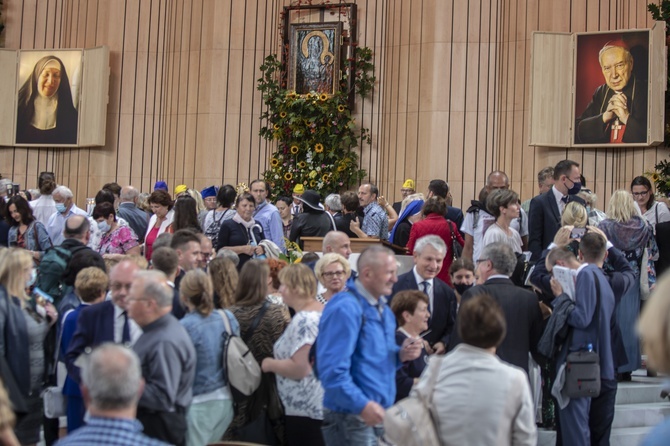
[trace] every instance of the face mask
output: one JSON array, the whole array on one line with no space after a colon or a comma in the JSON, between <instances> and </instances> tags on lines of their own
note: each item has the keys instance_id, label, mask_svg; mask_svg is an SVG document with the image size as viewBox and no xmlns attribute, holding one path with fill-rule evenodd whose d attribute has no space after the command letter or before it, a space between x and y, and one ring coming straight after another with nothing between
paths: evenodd
<instances>
[{"instance_id":1,"label":"face mask","mask_svg":"<svg viewBox=\"0 0 670 446\"><path fill-rule=\"evenodd\" d=\"M586 206L586 208L587 214L591 212L591 208L590 206Z\"/></svg>"},{"instance_id":2,"label":"face mask","mask_svg":"<svg viewBox=\"0 0 670 446\"><path fill-rule=\"evenodd\" d=\"M469 285L464 283L460 283L458 284L454 284L454 287L457 292L462 296L466 291L474 286L474 284Z\"/></svg>"},{"instance_id":3,"label":"face mask","mask_svg":"<svg viewBox=\"0 0 670 446\"><path fill-rule=\"evenodd\" d=\"M26 288L28 288L32 286L35 282L37 277L37 272L35 268L32 268L31 273L31 277L26 282Z\"/></svg>"},{"instance_id":4,"label":"face mask","mask_svg":"<svg viewBox=\"0 0 670 446\"><path fill-rule=\"evenodd\" d=\"M65 204L61 203L56 203L56 208L59 213L63 213L65 212L67 208L66 208Z\"/></svg>"},{"instance_id":5,"label":"face mask","mask_svg":"<svg viewBox=\"0 0 670 446\"><path fill-rule=\"evenodd\" d=\"M110 231L111 228L107 221L106 221L102 220L104 221L98 222L98 228L102 233L106 233Z\"/></svg>"},{"instance_id":6,"label":"face mask","mask_svg":"<svg viewBox=\"0 0 670 446\"><path fill-rule=\"evenodd\" d=\"M572 187L568 189L568 195L575 195L580 192L580 191L582 187L581 182L574 182Z\"/></svg>"}]
</instances>

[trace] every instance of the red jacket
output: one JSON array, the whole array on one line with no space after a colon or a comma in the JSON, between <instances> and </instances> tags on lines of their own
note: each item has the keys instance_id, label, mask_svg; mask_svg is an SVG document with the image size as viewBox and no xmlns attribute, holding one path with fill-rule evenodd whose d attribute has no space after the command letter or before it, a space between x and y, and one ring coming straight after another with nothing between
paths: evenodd
<instances>
[{"instance_id":1,"label":"red jacket","mask_svg":"<svg viewBox=\"0 0 670 446\"><path fill-rule=\"evenodd\" d=\"M463 247L464 241L454 222L447 220L439 214L431 213L424 219L413 224L411 230L407 247L410 255L412 255L416 241L420 238L427 235L436 235L443 239L446 245L447 250L442 267L437 277L441 279L451 287L452 285L449 274L449 269L453 260L453 254L452 233L455 240Z\"/></svg>"}]
</instances>

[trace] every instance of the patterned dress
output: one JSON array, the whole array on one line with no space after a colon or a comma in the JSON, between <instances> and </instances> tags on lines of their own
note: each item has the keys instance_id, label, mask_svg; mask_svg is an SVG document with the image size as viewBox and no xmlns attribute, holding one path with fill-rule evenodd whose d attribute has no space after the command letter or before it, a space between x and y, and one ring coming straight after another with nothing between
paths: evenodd
<instances>
[{"instance_id":1,"label":"patterned dress","mask_svg":"<svg viewBox=\"0 0 670 446\"><path fill-rule=\"evenodd\" d=\"M291 416L307 417L318 420L323 420L323 389L312 371L309 375L299 381L276 375L278 390L286 415ZM306 345L314 345L318 332L318 327L321 315L321 311L301 311L296 314L284 333L274 345L274 357L279 360L290 359L301 348Z\"/></svg>"},{"instance_id":2,"label":"patterned dress","mask_svg":"<svg viewBox=\"0 0 670 446\"><path fill-rule=\"evenodd\" d=\"M273 357L273 346L285 330L288 323L284 311L281 306L268 303L268 307L260 323L250 338L245 336L253 321L260 311L262 304L251 306L233 306L229 308L239 322L242 337L259 365L268 357ZM268 416L272 422L276 435L280 440L280 444L285 444L283 417L283 412L277 391L275 378L274 374L264 373L259 389L247 400L237 403L235 409L235 416L226 434L223 439L238 439L236 430L246 425L258 417L262 410L266 408Z\"/></svg>"},{"instance_id":3,"label":"patterned dress","mask_svg":"<svg viewBox=\"0 0 670 446\"><path fill-rule=\"evenodd\" d=\"M127 226L119 226L113 231L111 231L102 236L100 242L100 247L98 251L101 255L108 254L124 254L129 250L139 245L137 236L131 228Z\"/></svg>"}]
</instances>

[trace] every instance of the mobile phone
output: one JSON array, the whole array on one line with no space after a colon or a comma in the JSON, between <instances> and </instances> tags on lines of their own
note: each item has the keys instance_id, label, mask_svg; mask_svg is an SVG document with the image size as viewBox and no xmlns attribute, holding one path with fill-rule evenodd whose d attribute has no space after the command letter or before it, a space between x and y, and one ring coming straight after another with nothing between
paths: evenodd
<instances>
[{"instance_id":1,"label":"mobile phone","mask_svg":"<svg viewBox=\"0 0 670 446\"><path fill-rule=\"evenodd\" d=\"M38 287L33 287L33 291L37 296L38 300L43 300L47 302L54 303L52 296L42 290Z\"/></svg>"},{"instance_id":2,"label":"mobile phone","mask_svg":"<svg viewBox=\"0 0 670 446\"><path fill-rule=\"evenodd\" d=\"M16 183L13 183L12 186L13 196L18 196L20 191L20 184Z\"/></svg>"},{"instance_id":3,"label":"mobile phone","mask_svg":"<svg viewBox=\"0 0 670 446\"><path fill-rule=\"evenodd\" d=\"M584 235L586 231L586 228L573 228L571 232L571 238L574 239L581 239Z\"/></svg>"}]
</instances>

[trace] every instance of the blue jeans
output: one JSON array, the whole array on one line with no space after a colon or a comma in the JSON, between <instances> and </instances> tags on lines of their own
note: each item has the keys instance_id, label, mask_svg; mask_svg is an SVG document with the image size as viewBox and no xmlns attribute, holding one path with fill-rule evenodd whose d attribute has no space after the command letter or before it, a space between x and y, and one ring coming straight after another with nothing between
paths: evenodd
<instances>
[{"instance_id":1,"label":"blue jeans","mask_svg":"<svg viewBox=\"0 0 670 446\"><path fill-rule=\"evenodd\" d=\"M326 445L331 446L376 446L383 433L383 428L381 425L372 427L366 425L359 415L331 411L324 408L324 420L321 428Z\"/></svg>"}]
</instances>

